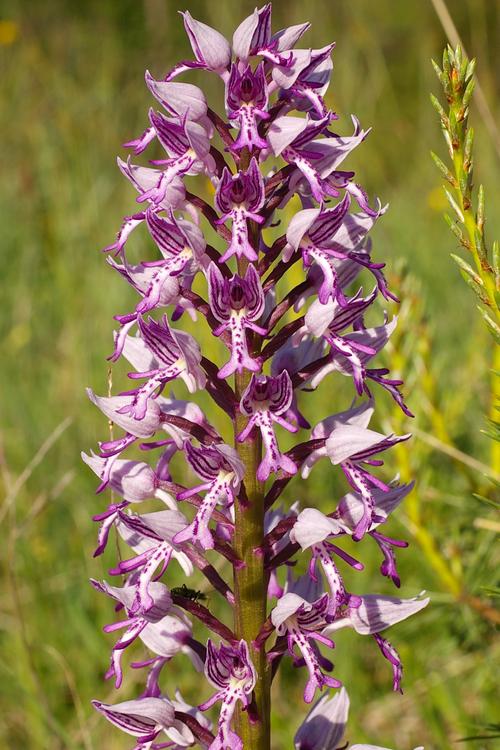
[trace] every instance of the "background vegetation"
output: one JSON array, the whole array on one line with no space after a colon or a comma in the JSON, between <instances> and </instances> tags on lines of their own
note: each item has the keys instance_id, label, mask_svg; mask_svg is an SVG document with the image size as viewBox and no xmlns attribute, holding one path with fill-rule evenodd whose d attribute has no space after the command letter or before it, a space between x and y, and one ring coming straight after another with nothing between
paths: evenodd
<instances>
[{"instance_id":1,"label":"background vegetation","mask_svg":"<svg viewBox=\"0 0 500 750\"><path fill-rule=\"evenodd\" d=\"M123 216L134 207L134 194L113 163L121 143L142 131L151 99L142 81L145 67L158 77L189 50L175 4L169 0L4 1L0 7L1 131L0 213L2 230L0 335L2 363L0 455L4 497L1 513L3 584L0 593L0 747L33 750L128 748L131 744L90 709L90 698L114 701L112 686L102 681L111 641L100 630L113 617L109 604L88 586L88 577L103 577L111 559L91 560L96 530L89 517L103 507L103 498L94 496L95 478L79 461L79 450L92 448L107 428L102 417L85 399L85 385L103 394L109 385L105 356L110 353L112 314L129 309L134 296L108 268L99 250L111 241ZM415 440L401 448L386 472L418 477L417 488L393 521L394 535L409 538L412 546L400 555L404 596L428 589L433 604L412 622L403 623L390 635L405 659L405 696L391 695L389 670L372 643L347 633L339 635L335 671L347 683L352 703L349 739L401 748L452 748L465 736L488 737L498 716L494 661L500 650L493 628L499 617L485 588L495 587L494 537L499 527L491 509L472 494L492 495L491 443L480 431L489 408L491 341L475 309L473 298L448 255L458 249L441 216L446 205L429 149L443 153L439 126L427 94L439 89L430 65L430 56L439 57L446 38L430 1L317 0L274 1L274 28L309 19L313 24L306 43L318 47L335 38L334 75L329 104L342 115L339 127L348 132L350 111L375 130L350 163L370 195L376 194L392 205L374 233L375 257L388 261L390 281L401 296L400 325L388 355L392 367L406 377ZM498 122L500 6L489 0L450 0L449 8L469 53L478 57L478 78ZM498 154L478 112L472 108L477 139L476 165L487 191L490 236L500 236ZM302 712L302 681L291 668L283 674L275 689L276 750L289 748ZM193 15L228 33L253 9L253 2L201 1L185 3ZM317 468L306 488L292 483L288 497L329 507L341 489L333 472ZM393 592L378 574L378 556L365 548L361 551L369 572L352 589ZM178 683L195 703L200 701L198 686L189 679L190 669L180 656L170 672L169 691ZM387 401L380 427L407 432L408 425ZM344 409L347 396L335 381L331 411ZM133 672L121 690L122 700L137 693ZM492 748L495 740L471 740L475 748ZM124 368L118 364L113 379L123 378Z\"/></svg>"}]
</instances>

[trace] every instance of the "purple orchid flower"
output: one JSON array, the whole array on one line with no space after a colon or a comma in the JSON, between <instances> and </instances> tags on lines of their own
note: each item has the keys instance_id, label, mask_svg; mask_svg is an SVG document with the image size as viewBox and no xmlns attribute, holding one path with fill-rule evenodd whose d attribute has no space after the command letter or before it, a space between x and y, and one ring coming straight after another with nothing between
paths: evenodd
<instances>
[{"instance_id":1,"label":"purple orchid flower","mask_svg":"<svg viewBox=\"0 0 500 750\"><path fill-rule=\"evenodd\" d=\"M291 221L287 233L287 259L295 251L300 250L305 267L310 267L313 262L320 268L323 278L319 291L319 301L324 304L330 299L345 303L345 299L339 277L338 261L350 260L352 264L367 268L375 277L379 289L385 297L392 297L388 291L381 270L385 265L373 263L362 245L367 233L384 210L382 208L375 216L364 213L353 215L347 213L350 203L350 194L346 193L344 199L332 209L321 210L314 208L306 209L298 213Z\"/></svg>"},{"instance_id":2,"label":"purple orchid flower","mask_svg":"<svg viewBox=\"0 0 500 750\"><path fill-rule=\"evenodd\" d=\"M248 647L245 641L241 640L236 648L222 644L218 648L209 640L207 644L207 657L205 667L205 674L209 682L215 687L217 692L200 706L200 710L206 710L217 702L221 701L221 706L216 737L210 746L208 750L243 750L243 743L236 733L232 730L230 725L237 703L241 702L244 708L248 708L251 694L255 685L256 677L255 670L250 658Z\"/></svg>"},{"instance_id":3,"label":"purple orchid flower","mask_svg":"<svg viewBox=\"0 0 500 750\"><path fill-rule=\"evenodd\" d=\"M310 603L295 593L286 593L279 600L276 606L271 613L271 620L279 635L286 635L289 653L294 657L294 645L299 648L308 670L309 676L304 693L304 699L306 703L312 702L316 688L322 689L324 686L337 688L342 684L334 678L323 674L315 652L310 643L311 639L319 642L326 646L333 647L333 642L321 634L327 622L326 615L328 607L328 595L324 595L314 602Z\"/></svg>"},{"instance_id":4,"label":"purple orchid flower","mask_svg":"<svg viewBox=\"0 0 500 750\"><path fill-rule=\"evenodd\" d=\"M193 277L204 265L206 241L200 228L191 222L176 217L170 210L168 219L162 216L156 211L147 208L145 215L146 223L151 236L161 253L164 260L143 263L147 267L158 267L168 271L169 276L177 276L181 274Z\"/></svg>"},{"instance_id":5,"label":"purple orchid flower","mask_svg":"<svg viewBox=\"0 0 500 750\"><path fill-rule=\"evenodd\" d=\"M281 56L278 49L279 45L278 39L272 37L271 24L271 18L272 8L270 2L259 9L255 9L252 15L245 19L236 30L233 36L233 51L240 62L246 63L251 56L261 56L276 64L287 64L290 60L290 55Z\"/></svg>"},{"instance_id":6,"label":"purple orchid flower","mask_svg":"<svg viewBox=\"0 0 500 750\"><path fill-rule=\"evenodd\" d=\"M335 750L340 747L344 735L348 717L349 707L349 698L346 690L344 686L332 697L326 694L317 701L296 733L294 740L294 750ZM350 750L387 750L389 749L369 744L349 744ZM414 750L425 750L422 746Z\"/></svg>"},{"instance_id":7,"label":"purple orchid flower","mask_svg":"<svg viewBox=\"0 0 500 750\"><path fill-rule=\"evenodd\" d=\"M149 189L142 191L137 199L138 203L149 203L156 207L163 206L165 201L169 201L172 188L180 176L197 174L204 171L212 175L215 171L215 164L209 152L209 140L205 129L197 123L186 121L184 125L173 122L159 113L150 111L150 120L156 136L171 158L153 162L165 168L161 170L151 170L156 174L156 178Z\"/></svg>"},{"instance_id":8,"label":"purple orchid flower","mask_svg":"<svg viewBox=\"0 0 500 750\"><path fill-rule=\"evenodd\" d=\"M248 236L247 220L250 219L260 224L265 220L258 213L264 203L264 187L262 177L256 160L252 159L246 172L239 172L234 176L225 168L218 186L215 199L216 204L222 216L217 223L224 223L227 219L232 219L232 237L231 244L220 259L221 263L226 261L235 254L239 259L243 256L254 262L257 258L256 250L250 244Z\"/></svg>"},{"instance_id":9,"label":"purple orchid flower","mask_svg":"<svg viewBox=\"0 0 500 750\"><path fill-rule=\"evenodd\" d=\"M155 202L151 199L147 200L156 210L163 209L178 209L185 204L185 187L180 175L169 174L169 180L163 177L164 172L148 167L144 167L132 164L129 158L126 162L118 158L117 162L120 170L136 189L140 198L144 195L156 195L162 182L162 199ZM125 241L137 224L139 219L144 219L144 213L139 213L126 218L125 222L122 226L115 244L110 246L104 250L121 250Z\"/></svg>"},{"instance_id":10,"label":"purple orchid flower","mask_svg":"<svg viewBox=\"0 0 500 750\"><path fill-rule=\"evenodd\" d=\"M353 539L357 541L365 534L369 527L373 518L373 511L375 503L371 487L375 486L383 490L388 489L386 485L367 471L362 464L374 462L369 460L372 456L388 449L398 443L409 439L410 435L397 436L393 435L385 436L379 433L352 425L344 425L333 431L326 441L326 450L332 464L341 466L351 486L360 493L364 509L363 515L353 533Z\"/></svg>"},{"instance_id":11,"label":"purple orchid flower","mask_svg":"<svg viewBox=\"0 0 500 750\"><path fill-rule=\"evenodd\" d=\"M161 80L146 72L146 86L161 108L150 109L148 128L124 145L139 156L154 142L164 153L143 166L118 159L119 168L135 189L140 209L127 214L113 243L106 248L108 265L138 294L133 307L113 317L118 323L111 362L130 362L135 388L105 397L89 392L90 399L121 432L81 456L100 480L98 490L115 492L93 519L99 523L96 556L110 550L111 534L117 533L131 551L108 571L124 578L121 587L94 582L94 586L116 602L119 619L104 628L117 634L107 675L120 685L127 646L140 641L147 653L131 666L145 677L140 700L94 705L108 720L136 737L135 750L193 747L223 750L270 746L269 685L288 650L295 666L308 669L304 698L310 704L317 689L341 686L320 646L334 647L330 634L343 627L373 638L392 667L394 688L400 690L402 663L394 647L383 636L385 629L422 609L428 600L351 593L364 565L346 550L366 537L375 542L382 556L379 572L400 587L395 554L408 543L388 535L384 526L412 486L376 477L372 468L383 465L379 455L407 438L370 430L378 387L384 388L407 416L412 416L401 394L402 382L375 361L396 327L396 317L370 322L378 295L397 302L383 275L384 264L374 258L369 232L386 209L378 199L373 203L344 162L369 134L353 116L354 133L345 135L332 129L338 117L325 103L332 72L331 43L316 49L295 47L310 24L300 24L273 32L270 3L244 18L229 43L219 32L186 12L181 14L192 51ZM296 750L337 750L347 713L348 697L343 691L333 701L326 696L318 702L295 737ZM310 492L306 504L283 500L282 493L299 473L304 481L317 461L323 458L340 467L351 489L328 509L315 507ZM212 698L196 708L164 694L163 683L182 653L216 690ZM192 70L214 73L224 95L225 113L208 103L203 89L177 77ZM167 384L176 380L204 403L210 398L221 419L210 423L197 404L162 395ZM328 375L329 396L315 405L334 407L316 415L308 409L309 391L319 388ZM197 335L204 324L229 350L221 358L219 346L198 346ZM155 256L135 256L139 226L145 225ZM349 409L341 405L340 375L353 384L355 399ZM233 629L217 616L221 608L212 604L212 592L232 608ZM223 641L199 640L193 618ZM220 703L214 733L201 711ZM276 424L291 433L287 452L280 447ZM345 564L357 572L348 586L344 574ZM365 275L374 278L373 289L366 293Z\"/></svg>"},{"instance_id":12,"label":"purple orchid flower","mask_svg":"<svg viewBox=\"0 0 500 750\"><path fill-rule=\"evenodd\" d=\"M409 439L410 435L397 436L393 435L387 436L366 428L372 413L372 408L359 407L331 417L318 425L313 432L315 437L325 438L324 446L310 454L302 470L303 476L307 476L313 464L323 455L329 458L333 465L340 465L349 483L358 493L361 500L362 514L353 531L353 539L359 541L369 529L372 522L379 520L374 513L375 501L371 487L375 487L387 492L389 487L366 470L364 464L380 465L380 461L371 460L372 456L388 449L398 443Z\"/></svg>"},{"instance_id":13,"label":"purple orchid flower","mask_svg":"<svg viewBox=\"0 0 500 750\"><path fill-rule=\"evenodd\" d=\"M255 9L253 13L242 22L233 35L233 50L240 63L246 63L251 56L261 56L274 66L285 67L292 65L294 54L290 51L311 24L306 23L288 27L272 34L271 23L272 4L268 4L259 9Z\"/></svg>"},{"instance_id":14,"label":"purple orchid flower","mask_svg":"<svg viewBox=\"0 0 500 750\"><path fill-rule=\"evenodd\" d=\"M240 152L246 147L249 151L267 149L267 141L258 133L258 121L270 119L267 110L268 99L267 86L263 63L259 63L255 71L248 65L242 72L237 65L233 64L226 86L226 108L229 120L237 124L239 131L238 138L231 147L233 151Z\"/></svg>"},{"instance_id":15,"label":"purple orchid flower","mask_svg":"<svg viewBox=\"0 0 500 750\"><path fill-rule=\"evenodd\" d=\"M168 114L180 120L187 118L192 121L200 121L207 115L207 102L204 94L198 87L191 84L166 81L156 81L147 70L145 76L146 85L153 95L160 103L164 107Z\"/></svg>"},{"instance_id":16,"label":"purple orchid flower","mask_svg":"<svg viewBox=\"0 0 500 750\"><path fill-rule=\"evenodd\" d=\"M172 559L176 559L187 576L191 575L193 571L192 563L180 547L173 542L173 536L187 525L187 520L181 512L168 510L141 515L119 512L116 524L117 531L127 544L137 553L136 557L119 562L117 567L109 572L113 575L129 574L133 571L137 571L137 581L134 599L129 609L132 614L143 614L148 612L155 604L149 588L155 573L160 566L164 572Z\"/></svg>"},{"instance_id":17,"label":"purple orchid flower","mask_svg":"<svg viewBox=\"0 0 500 750\"><path fill-rule=\"evenodd\" d=\"M189 541L194 542L198 541L203 549L212 549L214 545L213 536L209 529L208 524L217 505L228 506L232 505L244 474L244 467L235 450L226 444L215 445L211 447L196 448L188 441L185 446L186 457L193 470L206 481L202 484L182 492L177 496L179 500L184 500L201 491L206 490L206 494L200 506L192 523L176 534L173 540L176 544Z\"/></svg>"},{"instance_id":18,"label":"purple orchid flower","mask_svg":"<svg viewBox=\"0 0 500 750\"><path fill-rule=\"evenodd\" d=\"M364 392L365 369L361 355L373 356L376 352L373 348L344 333L344 329L350 326L362 326L362 315L376 297L376 288L370 296L362 298L359 293L341 305L336 300L330 303L322 303L320 298L313 303L305 316L304 331L318 337L322 336L331 348L332 352L339 354L350 361L355 388L360 396Z\"/></svg>"},{"instance_id":19,"label":"purple orchid flower","mask_svg":"<svg viewBox=\"0 0 500 750\"><path fill-rule=\"evenodd\" d=\"M285 70L276 67L273 73L274 82L281 87L281 97L299 111L310 111L315 118L322 118L327 112L323 97L327 90L333 69L331 53L335 45L334 43L317 50L298 50L294 52L294 63L291 67L291 75Z\"/></svg>"},{"instance_id":20,"label":"purple orchid flower","mask_svg":"<svg viewBox=\"0 0 500 750\"><path fill-rule=\"evenodd\" d=\"M163 698L155 698L149 697L138 700L127 701L111 705L94 700L93 705L95 709L104 715L106 719L123 731L138 738L142 744L153 741L164 730L174 725L175 719L174 709L170 702Z\"/></svg>"},{"instance_id":21,"label":"purple orchid flower","mask_svg":"<svg viewBox=\"0 0 500 750\"><path fill-rule=\"evenodd\" d=\"M115 424L125 430L125 435L121 438L114 440L99 443L102 456L106 457L118 454L139 438L151 438L161 426L162 422L160 403L150 400L147 405L146 411L141 421L139 422L128 416L128 409L125 413L122 408L130 405L132 398L126 395L120 396L103 397L95 395L91 389L87 389L87 394L90 400ZM113 466L111 462L106 465L107 471L100 476L102 483L107 483L109 479L109 472Z\"/></svg>"},{"instance_id":22,"label":"purple orchid flower","mask_svg":"<svg viewBox=\"0 0 500 750\"><path fill-rule=\"evenodd\" d=\"M199 364L201 355L198 345L190 335L182 331L171 331L166 316L158 324L152 317L147 324L141 317L137 321L142 338L126 336L123 348L123 355L139 371L128 375L134 379L148 378L147 383L135 391L131 392L133 396L132 403L122 407L121 414L131 414L135 420L142 420L147 413L148 403L154 393L168 382L181 376L191 393L205 385L206 377Z\"/></svg>"},{"instance_id":23,"label":"purple orchid flower","mask_svg":"<svg viewBox=\"0 0 500 750\"><path fill-rule=\"evenodd\" d=\"M244 442L256 426L260 429L266 452L264 457L257 470L257 478L261 481L265 481L269 476L271 472L277 472L280 468L288 474L295 474L297 470L296 464L287 456L280 452L274 432L273 423L275 422L290 432L296 432L297 428L285 420L281 415L287 411L291 404L293 391L291 381L287 372L283 371L279 376L273 377L252 375L252 379L242 396L240 407L241 412L250 418L245 428L237 437L238 442Z\"/></svg>"},{"instance_id":24,"label":"purple orchid flower","mask_svg":"<svg viewBox=\"0 0 500 750\"><path fill-rule=\"evenodd\" d=\"M361 601L356 607L348 606L347 610L325 628L325 633L329 634L343 627L351 627L358 633L363 635L377 633L415 614L427 606L430 601L428 597L422 599L422 595L408 599L379 595L370 594L358 597Z\"/></svg>"},{"instance_id":25,"label":"purple orchid flower","mask_svg":"<svg viewBox=\"0 0 500 750\"><path fill-rule=\"evenodd\" d=\"M248 351L248 345L246 333L247 329L263 336L267 330L256 323L261 318L264 307L264 296L258 275L253 267L249 265L244 278L236 275L229 279L223 277L216 265L212 263L208 270L209 292L210 305L214 315L221 324L214 331L214 335L218 336L229 329L231 336L231 358L218 372L219 378L227 378L236 371L241 373L245 369L255 373L261 370L261 360L251 357Z\"/></svg>"},{"instance_id":26,"label":"purple orchid flower","mask_svg":"<svg viewBox=\"0 0 500 750\"><path fill-rule=\"evenodd\" d=\"M134 586L115 587L90 579L95 589L111 597L126 609L128 617L125 619L104 627L104 631L108 633L124 629L124 633L115 644L112 651L111 667L106 676L108 677L114 676L116 689L121 686L123 675L121 665L121 661L124 649L134 642L135 640L150 623L155 623L164 618L172 607L172 602L170 594L166 586L160 583L151 583L150 590L153 601L153 605L149 611L141 615L131 615L130 610L135 599L136 591Z\"/></svg>"},{"instance_id":27,"label":"purple orchid flower","mask_svg":"<svg viewBox=\"0 0 500 750\"><path fill-rule=\"evenodd\" d=\"M269 142L275 155L280 155L290 164L294 164L308 182L313 196L320 204L324 198L324 187L321 180L322 174L314 164L314 160L319 158L316 152L311 150L315 144L322 145L322 141L318 142L312 142L314 138L324 132L334 117L333 113L328 112L318 120L313 120L308 117L300 118L285 116L274 122L269 131Z\"/></svg>"},{"instance_id":28,"label":"purple orchid flower","mask_svg":"<svg viewBox=\"0 0 500 750\"><path fill-rule=\"evenodd\" d=\"M364 566L338 546L327 540L331 536L340 536L345 533L345 527L337 520L326 516L315 508L308 508L300 512L290 534L290 539L299 544L302 550L311 549L311 562L309 568L309 575L314 581L316 577L315 569L318 562L320 564L330 589L328 600L327 616L328 620L332 620L340 608L349 605L354 608L360 605L360 598L347 593L344 583L333 557L336 555L356 570L362 570Z\"/></svg>"}]
</instances>

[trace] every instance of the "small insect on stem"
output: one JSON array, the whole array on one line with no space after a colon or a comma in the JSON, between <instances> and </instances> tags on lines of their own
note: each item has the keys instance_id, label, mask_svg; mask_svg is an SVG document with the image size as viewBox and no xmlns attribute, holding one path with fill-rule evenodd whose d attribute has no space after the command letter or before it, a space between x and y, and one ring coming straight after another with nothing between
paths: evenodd
<instances>
[{"instance_id":1,"label":"small insect on stem","mask_svg":"<svg viewBox=\"0 0 500 750\"><path fill-rule=\"evenodd\" d=\"M184 597L194 602L199 601L207 601L207 596L203 592L188 588L184 583L179 587L175 587L171 589L171 594Z\"/></svg>"}]
</instances>

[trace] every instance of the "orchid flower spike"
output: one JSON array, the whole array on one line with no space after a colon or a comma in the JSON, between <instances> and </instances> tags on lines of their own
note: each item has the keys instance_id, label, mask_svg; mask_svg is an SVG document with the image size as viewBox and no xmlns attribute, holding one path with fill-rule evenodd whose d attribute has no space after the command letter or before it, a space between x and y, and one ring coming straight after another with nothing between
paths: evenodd
<instances>
[{"instance_id":1,"label":"orchid flower spike","mask_svg":"<svg viewBox=\"0 0 500 750\"><path fill-rule=\"evenodd\" d=\"M394 690L400 690L404 665L384 630L423 610L429 599L365 593L363 545L376 543L381 575L400 586L396 555L408 542L390 536L384 526L414 485L387 477L382 460L410 436L380 429L376 398L382 387L409 418L400 381L377 359L396 327L397 317L389 310L380 314L377 299L389 306L396 302L369 236L388 208L367 195L348 163L353 151L364 144L370 131L354 117L347 129L328 103L334 43L312 48L305 42L308 22L273 30L271 2L243 19L229 38L186 10L180 14L187 37L185 58L160 77L147 71L144 78L154 106L144 113L142 133L123 144L132 155L118 159L118 169L132 186L131 207L104 253L114 280L128 286L135 300L115 315L111 360L117 392L88 397L106 418L111 434L81 457L97 477L99 498L111 493L92 518L100 525L94 556L113 555L113 534L125 545L108 572L117 585L92 579L92 586L114 602L115 613L103 630L112 640L108 677L119 687L126 679L128 654L139 644L148 652L131 666L145 677L136 700L93 704L110 723L136 738L135 750L198 747L208 750L268 750L275 745L271 730L271 681L286 660L304 671L304 702L311 705L318 691L326 690L295 735L295 750L337 750L343 738L349 702L343 683L351 680L339 660L332 676L335 631L348 627L359 636L370 636L392 668ZM173 690L166 692L186 656L198 674L199 704L191 707ZM347 484L342 498L317 498L303 486L312 470L325 472L325 487ZM219 88L219 107L208 99L201 81L206 73ZM320 387L325 395L312 409L309 393ZM179 398L165 392L175 381ZM156 149L149 162L141 154ZM187 78L195 70L196 85Z\"/></svg>"}]
</instances>

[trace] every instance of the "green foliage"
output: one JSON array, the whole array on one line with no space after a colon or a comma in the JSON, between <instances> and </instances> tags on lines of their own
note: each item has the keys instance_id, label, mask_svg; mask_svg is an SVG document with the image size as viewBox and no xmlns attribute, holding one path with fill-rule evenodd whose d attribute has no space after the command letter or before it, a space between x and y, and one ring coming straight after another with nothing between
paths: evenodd
<instances>
[{"instance_id":1,"label":"green foliage","mask_svg":"<svg viewBox=\"0 0 500 750\"><path fill-rule=\"evenodd\" d=\"M114 689L102 680L111 639L99 630L113 615L108 602L86 584L88 577L104 578L112 559L91 560L96 530L89 517L103 509L103 497L94 497L95 479L79 461L79 450L91 448L102 435L102 418L85 399L84 386L106 393L113 313L130 309L135 297L106 266L98 249L112 241L122 216L133 209L135 195L113 164L120 143L142 131L150 98L142 82L146 66L159 76L189 49L180 25L171 21L178 8L159 0L71 3L53 0L43 3L11 0L3 5L0 27L3 103L0 113L3 152L0 197L2 224L2 405L0 466L6 499L0 511L3 524L0 659L0 747L33 750L121 750L132 745L91 710L89 699L114 700ZM430 4L359 0L355 4L317 0L311 5L279 1L273 4L276 27L320 17L306 39L319 48L329 36L337 40L332 106L340 112L354 111L374 131L351 165L368 192L392 204L375 233L375 258L390 257L392 284L401 298L400 325L390 348L391 365L405 377L415 423L408 424L386 399L387 430L416 431L412 446L401 451L386 475L418 476L418 487L392 523L394 535L411 538L411 548L400 555L405 596L427 587L434 603L414 622L403 623L394 638L406 664L405 696L391 695L388 669L368 638L363 647L342 632L335 672L347 682L352 704L349 739L400 748L450 748L477 723L485 726L495 717L495 676L491 667L499 653L484 606L493 595L481 587L498 587L492 530L474 528L478 521L491 523L490 506L474 502L472 491L491 499L491 482L477 488L478 471L467 462L472 456L490 471L488 441L478 430L488 399L489 336L447 257L449 236L439 217L444 207L428 152L437 137L426 94L432 84L428 60L444 41ZM491 92L500 60L500 13L495 3L472 0L462 3L457 22L480 57L482 85ZM290 667L274 689L275 723L280 732L275 750L287 749L304 711L296 672ZM319 464L306 485L294 484L286 500L328 505L346 489L336 474ZM192 14L228 32L255 4L251 2L218 4L195 0L188 4ZM475 152L491 205L500 203L496 156L478 119ZM170 672L189 700L200 702L199 684L191 684L181 656ZM377 582L379 560L375 551L362 560ZM135 692L133 671L120 694L124 699ZM489 261L498 279L500 272L498 243ZM499 217L492 212L487 231L499 236ZM116 366L112 379L126 387L125 368ZM37 452L59 425L63 427L43 455ZM316 394L310 394L307 414L313 422ZM332 393L332 413L347 395ZM335 128L347 133L352 125L344 116ZM361 594L355 573L350 573L351 590ZM396 268L396 258L406 258L406 270ZM133 243L147 243L139 229ZM471 80L471 63L461 77ZM383 581L378 590L394 593Z\"/></svg>"}]
</instances>

